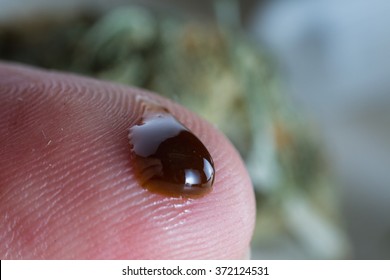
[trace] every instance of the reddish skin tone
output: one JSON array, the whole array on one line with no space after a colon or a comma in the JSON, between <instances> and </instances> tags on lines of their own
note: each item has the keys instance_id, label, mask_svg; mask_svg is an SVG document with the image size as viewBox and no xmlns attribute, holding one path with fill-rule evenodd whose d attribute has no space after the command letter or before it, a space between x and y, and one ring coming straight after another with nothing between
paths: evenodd
<instances>
[{"instance_id":1,"label":"reddish skin tone","mask_svg":"<svg viewBox=\"0 0 390 280\"><path fill-rule=\"evenodd\" d=\"M44 71L19 65L0 64L0 259L238 259L245 256L251 239L255 218L255 205L253 192L250 181L238 154L225 137L212 126L184 108L168 100L141 90L71 75ZM215 162L216 176L213 192L198 199L173 198L149 192L141 187L134 178L133 168L129 159L128 128L139 118L140 108L135 99L136 94L145 95L167 107L177 118L197 135L208 149Z\"/></svg>"}]
</instances>

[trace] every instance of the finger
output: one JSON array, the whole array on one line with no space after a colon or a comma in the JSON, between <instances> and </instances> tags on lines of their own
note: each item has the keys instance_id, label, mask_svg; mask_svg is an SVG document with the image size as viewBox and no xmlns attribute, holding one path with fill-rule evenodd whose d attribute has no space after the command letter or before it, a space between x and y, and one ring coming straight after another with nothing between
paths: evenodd
<instances>
[{"instance_id":1,"label":"finger","mask_svg":"<svg viewBox=\"0 0 390 280\"><path fill-rule=\"evenodd\" d=\"M16 65L2 64L0 68L0 255L2 259L195 259L214 259L241 258L248 248L254 225L254 199L250 181L237 152L220 132L186 109L154 94L136 89L71 75L48 72ZM129 155L128 129L141 114L140 105L135 96L144 95L164 105L204 143L214 160L216 171L213 192L199 199L175 198L153 193L141 187L136 179Z\"/></svg>"}]
</instances>

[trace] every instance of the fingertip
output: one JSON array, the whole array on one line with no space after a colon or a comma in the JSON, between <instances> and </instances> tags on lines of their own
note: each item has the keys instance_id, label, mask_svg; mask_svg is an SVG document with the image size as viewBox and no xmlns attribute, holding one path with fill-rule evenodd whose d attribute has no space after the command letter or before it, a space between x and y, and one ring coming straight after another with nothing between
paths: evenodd
<instances>
[{"instance_id":1,"label":"fingertip","mask_svg":"<svg viewBox=\"0 0 390 280\"><path fill-rule=\"evenodd\" d=\"M0 161L1 211L1 228L6 229L1 235L0 255L12 258L138 259L237 259L243 256L249 246L255 219L255 203L250 180L238 154L226 138L211 125L181 106L161 97L148 92L71 75L48 72L9 65L0 67L0 83L7 86L0 87L0 111L6 112L0 123L0 140L2 144ZM215 163L215 180L212 192L199 199L176 198L153 193L141 187L134 174L134 167L129 159L128 130L139 116L141 110L135 96L145 95L165 106L202 141L209 151Z\"/></svg>"}]
</instances>

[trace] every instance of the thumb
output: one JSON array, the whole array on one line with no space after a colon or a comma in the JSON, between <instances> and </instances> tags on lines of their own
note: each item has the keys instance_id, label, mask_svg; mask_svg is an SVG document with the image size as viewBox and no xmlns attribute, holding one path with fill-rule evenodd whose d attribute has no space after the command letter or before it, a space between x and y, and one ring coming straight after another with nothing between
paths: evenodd
<instances>
[{"instance_id":1,"label":"thumb","mask_svg":"<svg viewBox=\"0 0 390 280\"><path fill-rule=\"evenodd\" d=\"M230 259L242 258L248 249L254 225L254 197L249 178L236 151L221 133L186 109L166 99L144 91L71 75L48 72L16 65L0 64L0 258L6 259ZM216 174L213 189L209 194L197 199L166 196L151 192L141 187L135 176L130 156L128 129L139 117L142 106L136 97L141 95L156 101L168 109L204 143L214 161Z\"/></svg>"}]
</instances>

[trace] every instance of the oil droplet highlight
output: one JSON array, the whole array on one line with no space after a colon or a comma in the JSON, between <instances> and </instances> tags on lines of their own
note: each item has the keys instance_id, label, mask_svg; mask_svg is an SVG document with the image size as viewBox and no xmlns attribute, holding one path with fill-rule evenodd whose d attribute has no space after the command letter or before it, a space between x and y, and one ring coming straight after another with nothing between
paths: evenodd
<instances>
[{"instance_id":1,"label":"oil droplet highlight","mask_svg":"<svg viewBox=\"0 0 390 280\"><path fill-rule=\"evenodd\" d=\"M214 181L215 171L213 161L208 151L201 141L186 127L181 123L165 108L152 103L145 106L143 115L139 122L129 129L129 140L131 147L131 156L133 164L135 168L136 176L142 186L152 192L163 194L168 196L194 198L200 197L210 192Z\"/></svg>"}]
</instances>

